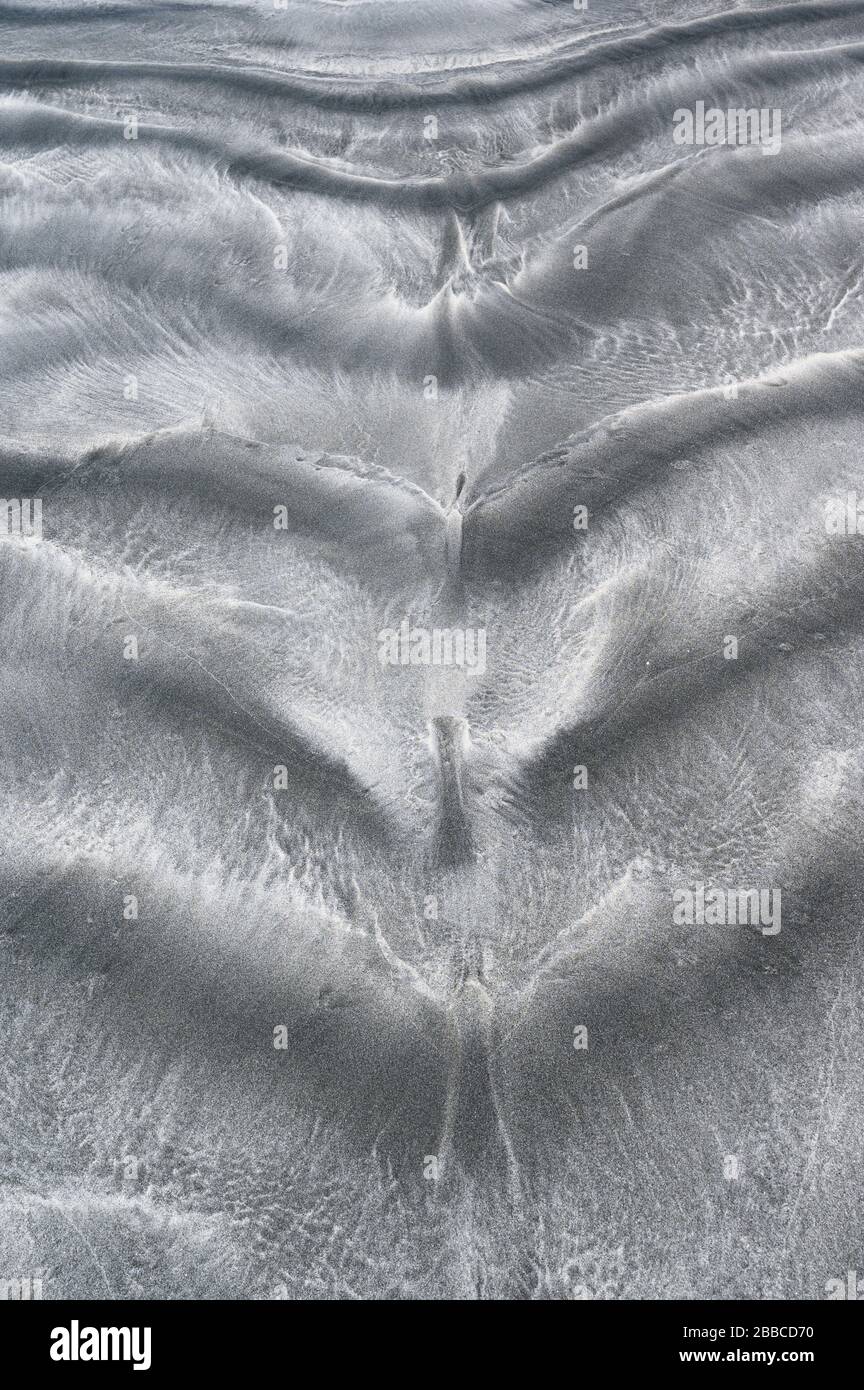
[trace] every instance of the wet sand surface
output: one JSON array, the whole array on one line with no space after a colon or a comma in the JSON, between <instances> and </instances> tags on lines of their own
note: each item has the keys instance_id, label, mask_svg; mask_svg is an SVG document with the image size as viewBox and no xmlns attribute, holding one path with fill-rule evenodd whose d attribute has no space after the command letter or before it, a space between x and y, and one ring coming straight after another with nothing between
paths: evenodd
<instances>
[{"instance_id":1,"label":"wet sand surface","mask_svg":"<svg viewBox=\"0 0 864 1390\"><path fill-rule=\"evenodd\" d=\"M864 764L864 473L864 3L765 4L407 0L262 4L24 3L0 9L0 486L10 524L0 540L0 1277L41 1276L48 1297L271 1299L824 1298L826 1283L862 1263L862 768ZM773 892L783 923L680 920L676 894ZM704 110L765 112L767 140L679 141L680 117Z\"/></svg>"}]
</instances>

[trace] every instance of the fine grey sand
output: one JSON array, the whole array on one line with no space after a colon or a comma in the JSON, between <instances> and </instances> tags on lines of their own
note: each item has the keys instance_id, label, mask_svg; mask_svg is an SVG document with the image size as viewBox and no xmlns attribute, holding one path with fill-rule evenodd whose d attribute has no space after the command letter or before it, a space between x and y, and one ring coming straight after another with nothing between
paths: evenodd
<instances>
[{"instance_id":1,"label":"fine grey sand","mask_svg":"<svg viewBox=\"0 0 864 1390\"><path fill-rule=\"evenodd\" d=\"M244 3L20 2L0 11L0 1279L42 1279L46 1297L137 1299L819 1299L847 1269L864 1269L862 853L864 786L864 409L864 4L859 0L587 0L260 0ZM701 906L757 893L773 905L736 921ZM706 137L705 110L723 116L723 139ZM727 112L755 113L739 140Z\"/></svg>"}]
</instances>

